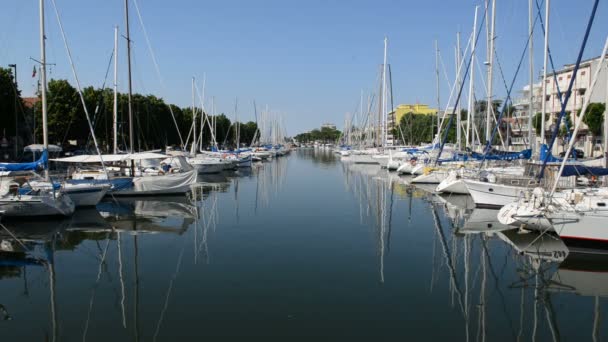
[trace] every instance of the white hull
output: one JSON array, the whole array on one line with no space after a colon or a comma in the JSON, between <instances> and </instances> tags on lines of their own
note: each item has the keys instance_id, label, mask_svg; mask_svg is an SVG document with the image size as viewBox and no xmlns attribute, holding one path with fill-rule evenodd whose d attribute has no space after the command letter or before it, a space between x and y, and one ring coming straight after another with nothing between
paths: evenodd
<instances>
[{"instance_id":1,"label":"white hull","mask_svg":"<svg viewBox=\"0 0 608 342\"><path fill-rule=\"evenodd\" d=\"M81 207L96 206L106 194L109 191L110 187L109 185L99 184L73 184L65 183L62 189L63 192L68 195L76 207Z\"/></svg>"},{"instance_id":2,"label":"white hull","mask_svg":"<svg viewBox=\"0 0 608 342\"><path fill-rule=\"evenodd\" d=\"M197 173L202 174L211 174L218 173L222 172L225 168L224 163L218 162L214 162L210 163L191 163L192 166L196 169Z\"/></svg>"},{"instance_id":3,"label":"white hull","mask_svg":"<svg viewBox=\"0 0 608 342\"><path fill-rule=\"evenodd\" d=\"M400 166L399 166L397 170L398 174L406 174L410 175L413 167L411 163L407 162L408 163L404 163Z\"/></svg>"},{"instance_id":4,"label":"white hull","mask_svg":"<svg viewBox=\"0 0 608 342\"><path fill-rule=\"evenodd\" d=\"M426 174L423 174L416 177L410 182L413 184L438 184L448 177L448 173L444 171L433 171Z\"/></svg>"},{"instance_id":5,"label":"white hull","mask_svg":"<svg viewBox=\"0 0 608 342\"><path fill-rule=\"evenodd\" d=\"M403 161L399 160L390 160L387 162L387 166L386 166L389 171L396 171L400 168L403 163Z\"/></svg>"},{"instance_id":6,"label":"white hull","mask_svg":"<svg viewBox=\"0 0 608 342\"><path fill-rule=\"evenodd\" d=\"M511 186L500 184L470 180L464 180L467 188L474 201L477 206L495 207L497 208L502 207L517 200L526 188L515 186Z\"/></svg>"},{"instance_id":7,"label":"white hull","mask_svg":"<svg viewBox=\"0 0 608 342\"><path fill-rule=\"evenodd\" d=\"M364 154L351 154L348 160L351 162L358 164L380 164L380 160L375 158L374 159L372 155Z\"/></svg>"},{"instance_id":8,"label":"white hull","mask_svg":"<svg viewBox=\"0 0 608 342\"><path fill-rule=\"evenodd\" d=\"M63 195L59 193L54 198L52 194L40 196L31 195L11 196L0 198L0 216L7 217L30 217L53 216L69 216L73 214L75 206L69 196Z\"/></svg>"},{"instance_id":9,"label":"white hull","mask_svg":"<svg viewBox=\"0 0 608 342\"><path fill-rule=\"evenodd\" d=\"M513 227L499 223L496 218L498 212L497 210L489 209L475 208L468 217L465 221L463 228L459 229L458 232L466 234L469 233L493 233L505 230L512 229Z\"/></svg>"},{"instance_id":10,"label":"white hull","mask_svg":"<svg viewBox=\"0 0 608 342\"><path fill-rule=\"evenodd\" d=\"M448 177L442 181L437 187L436 191L442 193L463 194L469 194L468 188L462 179L452 179Z\"/></svg>"}]
</instances>

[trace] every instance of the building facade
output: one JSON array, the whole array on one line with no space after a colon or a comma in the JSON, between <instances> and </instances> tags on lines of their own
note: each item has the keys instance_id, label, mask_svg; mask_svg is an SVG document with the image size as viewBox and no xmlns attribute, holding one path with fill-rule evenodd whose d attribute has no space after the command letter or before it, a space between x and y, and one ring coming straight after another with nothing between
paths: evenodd
<instances>
[{"instance_id":1,"label":"building facade","mask_svg":"<svg viewBox=\"0 0 608 342\"><path fill-rule=\"evenodd\" d=\"M533 99L532 108L530 109L529 93L530 89L529 85L523 88L521 96L514 101L515 113L510 121L512 134L511 143L514 149L521 149L527 140L529 115L534 115L542 111L543 100L546 106L545 136L547 140L552 136L556 121L561 111L561 103L565 98L565 94L572 79L575 65L569 64L556 72L547 75L545 94L542 94L542 80L533 86ZM570 121L575 124L578 111L582 109L585 99L591 95L590 102L606 103L608 95L607 89L608 85L608 73L606 63L600 71L593 93L589 93L592 77L599 66L600 56L581 62L572 88L570 98L565 110L570 113ZM601 141L601 137L597 137L597 141L593 141L592 136L588 133L587 127L583 124L577 138L576 147L583 150L586 156L600 155L601 151L597 143ZM562 151L558 142L554 148L554 154ZM535 137L538 144L540 137Z\"/></svg>"},{"instance_id":2,"label":"building facade","mask_svg":"<svg viewBox=\"0 0 608 342\"><path fill-rule=\"evenodd\" d=\"M388 114L387 123L388 128L387 141L388 145L393 145L395 141L392 133L399 123L403 117L405 115L409 113L415 114L430 115L437 115L438 111L437 109L430 108L429 105L423 104L400 104L393 110Z\"/></svg>"}]
</instances>

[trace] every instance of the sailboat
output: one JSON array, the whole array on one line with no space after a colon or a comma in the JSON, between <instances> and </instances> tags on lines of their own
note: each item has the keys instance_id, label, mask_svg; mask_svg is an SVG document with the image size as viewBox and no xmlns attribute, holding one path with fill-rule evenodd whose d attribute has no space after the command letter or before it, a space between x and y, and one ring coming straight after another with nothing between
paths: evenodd
<instances>
[{"instance_id":1,"label":"sailboat","mask_svg":"<svg viewBox=\"0 0 608 342\"><path fill-rule=\"evenodd\" d=\"M589 168L578 165L568 165L566 158L561 163L555 179L548 193L542 187L535 188L530 195L523 199L513 202L501 209L498 218L508 224L522 224L534 228L545 230L554 230L566 243L572 249L580 249L594 253L608 248L608 232L603 228L608 217L608 187L596 188L589 187L581 189L558 191L560 178L587 172L593 175L608 175L608 169L602 168ZM600 61L592 79L589 89L589 94L593 93L599 73L603 66L608 48L608 38L607 36ZM578 132L590 101L586 98L580 115L577 119L573 135L574 137ZM596 0L587 30L587 36L592 23L597 5ZM570 155L574 147L574 138L569 143L566 155ZM578 58L575 70L580 63L582 52Z\"/></svg>"},{"instance_id":2,"label":"sailboat","mask_svg":"<svg viewBox=\"0 0 608 342\"><path fill-rule=\"evenodd\" d=\"M0 164L0 201L0 216L5 217L58 216L70 216L74 211L75 205L68 195L55 189L50 180L47 167L48 161L48 144L46 82L46 57L44 11L44 0L39 0L40 24L41 68L42 87L41 85L43 132L43 150L41 158L37 162L17 164ZM33 171L38 171L44 168L44 181L51 186L39 188L28 185L28 180L34 176Z\"/></svg>"},{"instance_id":3,"label":"sailboat","mask_svg":"<svg viewBox=\"0 0 608 342\"><path fill-rule=\"evenodd\" d=\"M126 33L128 64L128 102L129 124L129 154L118 154L115 142L114 149L114 154L102 155L82 155L64 158L54 159L54 161L77 164L102 164L102 168L86 168L78 170L71 175L73 180L90 181L105 183L109 181L111 185L109 193L115 196L139 196L183 194L190 191L190 186L196 182L197 172L187 161L184 156L169 156L159 153L150 152L134 153L134 135L133 126L134 122L132 104L131 59L131 45L128 14L129 2L125 0ZM103 167L104 163L113 163L112 167ZM114 130L114 140L117 141L116 130ZM114 120L118 119L114 114Z\"/></svg>"}]
</instances>

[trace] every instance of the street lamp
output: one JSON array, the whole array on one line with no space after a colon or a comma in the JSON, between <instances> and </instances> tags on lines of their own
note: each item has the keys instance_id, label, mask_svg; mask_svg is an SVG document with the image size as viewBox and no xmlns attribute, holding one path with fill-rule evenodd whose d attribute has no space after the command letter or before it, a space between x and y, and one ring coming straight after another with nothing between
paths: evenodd
<instances>
[{"instance_id":1,"label":"street lamp","mask_svg":"<svg viewBox=\"0 0 608 342\"><path fill-rule=\"evenodd\" d=\"M14 72L13 74L14 76L14 104L15 126L15 143L14 141L15 149L15 153L14 157L16 161L17 158L18 152L18 125L17 106L18 108L17 101L18 101L17 96L18 83L17 82L17 65L15 64L8 64L9 68L13 68Z\"/></svg>"}]
</instances>

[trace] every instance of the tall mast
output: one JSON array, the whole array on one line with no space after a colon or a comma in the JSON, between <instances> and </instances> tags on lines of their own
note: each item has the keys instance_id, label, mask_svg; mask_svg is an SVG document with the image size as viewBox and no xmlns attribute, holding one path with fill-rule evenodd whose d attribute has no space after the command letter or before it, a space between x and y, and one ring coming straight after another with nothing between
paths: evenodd
<instances>
[{"instance_id":1,"label":"tall mast","mask_svg":"<svg viewBox=\"0 0 608 342\"><path fill-rule=\"evenodd\" d=\"M128 105L129 127L129 152L132 153L134 152L134 144L133 123L132 100L132 88L131 65L131 47L129 23L129 5L128 0L125 0L125 7L126 29L127 50L128 82Z\"/></svg>"},{"instance_id":2,"label":"tall mast","mask_svg":"<svg viewBox=\"0 0 608 342\"><path fill-rule=\"evenodd\" d=\"M487 78L488 76L487 84L488 82L487 98L486 131L486 142L490 142L491 137L491 133L493 109L492 99L493 83L493 69L494 49L495 27L496 12L495 9L496 0L492 0L491 19L491 24L490 32L488 38L488 71Z\"/></svg>"},{"instance_id":3,"label":"tall mast","mask_svg":"<svg viewBox=\"0 0 608 342\"><path fill-rule=\"evenodd\" d=\"M40 0L39 3L40 25L40 38L41 60L41 90L42 112L43 140L43 150L48 152L48 140L47 117L47 96L46 92L47 88L46 71L46 62L45 31L44 4L44 0ZM45 167L44 174L44 178L48 181L49 177L48 168Z\"/></svg>"},{"instance_id":4,"label":"tall mast","mask_svg":"<svg viewBox=\"0 0 608 342\"><path fill-rule=\"evenodd\" d=\"M191 106L192 111L192 115L193 135L193 140L191 148L191 152L192 154L196 154L197 139L196 118L195 96L195 79L196 78L192 77L192 108Z\"/></svg>"},{"instance_id":5,"label":"tall mast","mask_svg":"<svg viewBox=\"0 0 608 342\"><path fill-rule=\"evenodd\" d=\"M461 115L461 108L460 101L458 101L458 105L456 111L456 124L457 146L458 150L462 150ZM462 81L462 77L460 71L461 54L460 39L460 31L457 32L456 60L457 80L458 88L460 88Z\"/></svg>"},{"instance_id":6,"label":"tall mast","mask_svg":"<svg viewBox=\"0 0 608 342\"><path fill-rule=\"evenodd\" d=\"M114 92L113 107L113 153L116 154L118 153L118 139L117 132L118 110L118 98L117 85L118 55L118 26L115 26L114 35L114 81L113 88Z\"/></svg>"},{"instance_id":7,"label":"tall mast","mask_svg":"<svg viewBox=\"0 0 608 342\"><path fill-rule=\"evenodd\" d=\"M474 146L475 136L475 122L474 124L475 116L475 109L474 82L475 60L476 44L477 24L478 10L479 6L475 6L475 15L474 20L472 41L473 43L471 53L471 64L472 66L470 70L469 97L468 111L467 128L467 136L470 137L469 142L467 142L468 147Z\"/></svg>"},{"instance_id":8,"label":"tall mast","mask_svg":"<svg viewBox=\"0 0 608 342\"><path fill-rule=\"evenodd\" d=\"M439 113L441 106L440 101L440 97L439 74L439 52L438 43L436 39L435 42L435 65L436 87L437 105L436 122L437 120L436 126L437 124L437 132L439 128L439 126L438 128L439 122ZM433 119L432 128L432 140L434 143L435 139L435 127L434 129L435 123Z\"/></svg>"},{"instance_id":9,"label":"tall mast","mask_svg":"<svg viewBox=\"0 0 608 342\"><path fill-rule=\"evenodd\" d=\"M544 50L543 71L542 94L542 102L541 121L540 144L545 144L545 132L546 110L546 105L547 81L548 73L547 69L548 59L548 53L549 47L548 43L549 37L549 22L550 17L549 13L550 5L550 0L546 0L545 13L545 25Z\"/></svg>"},{"instance_id":10,"label":"tall mast","mask_svg":"<svg viewBox=\"0 0 608 342\"><path fill-rule=\"evenodd\" d=\"M381 115L382 115L381 119L382 127L382 138L381 143L383 147L386 144L387 134L387 124L386 120L387 108L387 86L386 82L387 62L387 55L388 39L386 36L384 39L384 58L382 76L382 110Z\"/></svg>"},{"instance_id":11,"label":"tall mast","mask_svg":"<svg viewBox=\"0 0 608 342\"><path fill-rule=\"evenodd\" d=\"M604 157L605 167L608 168L608 149L607 151L608 143L608 90L608 77L607 80L606 88L605 101L604 122L603 139ZM608 68L608 61L606 64L607 70ZM599 65L597 66L600 68L603 66Z\"/></svg>"},{"instance_id":12,"label":"tall mast","mask_svg":"<svg viewBox=\"0 0 608 342\"><path fill-rule=\"evenodd\" d=\"M528 139L531 149L533 145L532 139L533 137L532 123L533 117L535 111L534 106L534 69L533 46L533 25L534 27L533 18L534 17L533 2L534 0L529 0L529 80L530 84L529 85L530 89L529 96L529 108L528 112L529 116L528 125Z\"/></svg>"}]
</instances>

